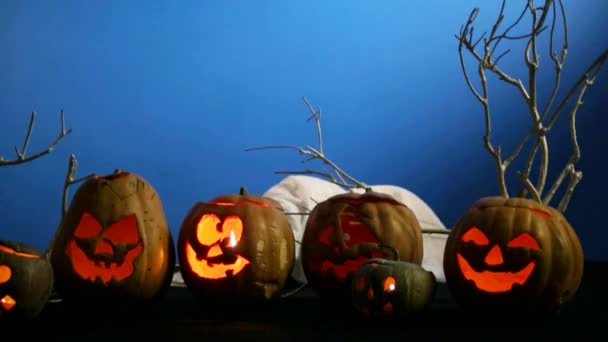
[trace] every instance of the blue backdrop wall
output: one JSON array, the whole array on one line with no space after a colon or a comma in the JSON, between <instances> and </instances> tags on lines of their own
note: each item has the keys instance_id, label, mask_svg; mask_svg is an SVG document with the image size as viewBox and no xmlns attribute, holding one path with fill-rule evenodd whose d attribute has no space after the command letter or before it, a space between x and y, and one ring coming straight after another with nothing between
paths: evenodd
<instances>
[{"instance_id":1,"label":"blue backdrop wall","mask_svg":"<svg viewBox=\"0 0 608 342\"><path fill-rule=\"evenodd\" d=\"M478 197L498 194L494 165L482 144L483 111L466 86L458 62L456 34L473 7L480 7L477 32L491 28L501 1L367 1L353 0L263 1L53 1L3 0L0 6L0 153L6 158L14 158L13 145L22 143L31 110L38 114L29 150L41 150L57 136L60 110L65 109L67 125L75 130L50 154L31 163L0 168L0 237L24 241L44 250L59 222L61 193L69 154L77 154L80 177L92 172L107 174L118 168L134 171L150 181L161 195L172 232L177 234L182 218L194 202L237 191L241 184L260 194L284 177L273 174L273 170L302 168L300 155L292 151L245 152L244 148L271 144L316 145L315 125L305 122L309 115L302 96L323 109L322 121L326 154L355 177L372 184L393 184L413 190L434 209L447 226L451 226ZM587 258L608 260L605 244L608 237L603 205L608 191L605 160L608 76L605 70L587 95L577 120L582 156L579 167L585 173L565 214L580 235ZM569 20L570 46L562 83L569 86L601 51L608 47L608 2L603 0L564 1ZM494 142L510 152L530 125L520 94L491 77ZM572 152L564 115L550 137L551 183ZM517 77L526 77L520 48L507 41L504 47L515 49L501 61L504 69ZM541 64L540 99L546 100L551 85L552 67L545 53ZM520 12L522 1L508 1L506 23ZM512 192L519 190L520 184L510 175ZM511 173L521 166L521 162L511 167Z\"/></svg>"}]
</instances>

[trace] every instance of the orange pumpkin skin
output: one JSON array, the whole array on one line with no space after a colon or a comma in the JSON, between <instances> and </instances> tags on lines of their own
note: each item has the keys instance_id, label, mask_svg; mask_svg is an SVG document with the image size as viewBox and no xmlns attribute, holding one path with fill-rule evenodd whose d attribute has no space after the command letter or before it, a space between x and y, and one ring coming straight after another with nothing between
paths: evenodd
<instances>
[{"instance_id":1,"label":"orange pumpkin skin","mask_svg":"<svg viewBox=\"0 0 608 342\"><path fill-rule=\"evenodd\" d=\"M136 174L118 170L107 176L94 176L86 180L76 191L66 214L60 225L52 247L51 262L55 275L55 287L60 296L67 302L87 305L92 302L98 305L111 307L120 303L150 303L164 295L171 282L175 266L175 251L171 234L167 224L161 200L155 189L146 180Z\"/></svg>"},{"instance_id":2,"label":"orange pumpkin skin","mask_svg":"<svg viewBox=\"0 0 608 342\"><path fill-rule=\"evenodd\" d=\"M294 263L295 255L294 251L295 245L293 233L281 206L273 199L247 194L243 187L240 194L223 195L209 201L195 203L185 217L181 226L177 246L181 274L187 287L197 299L203 299L208 303L217 302L223 304L255 303L276 299L285 285Z\"/></svg>"},{"instance_id":3,"label":"orange pumpkin skin","mask_svg":"<svg viewBox=\"0 0 608 342\"><path fill-rule=\"evenodd\" d=\"M420 225L413 211L389 195L368 191L364 193L347 193L336 195L316 205L310 214L305 227L301 248L301 257L303 269L309 284L322 298L348 300L352 273L370 258L396 259L393 250L397 251L399 260L421 265L423 254L422 234Z\"/></svg>"},{"instance_id":4,"label":"orange pumpkin skin","mask_svg":"<svg viewBox=\"0 0 608 342\"><path fill-rule=\"evenodd\" d=\"M584 258L581 244L574 230L562 214L556 209L529 199L521 198L488 197L478 200L453 228L448 237L444 253L444 270L448 287L455 298L463 307L483 312L552 313L557 311L561 305L572 299L578 288L582 279Z\"/></svg>"}]
</instances>

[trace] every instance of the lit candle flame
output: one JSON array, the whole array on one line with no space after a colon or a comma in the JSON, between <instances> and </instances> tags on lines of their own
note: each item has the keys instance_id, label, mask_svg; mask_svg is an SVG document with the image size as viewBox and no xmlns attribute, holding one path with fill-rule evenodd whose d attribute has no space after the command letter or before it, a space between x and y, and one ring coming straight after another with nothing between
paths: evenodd
<instances>
[{"instance_id":1,"label":"lit candle flame","mask_svg":"<svg viewBox=\"0 0 608 342\"><path fill-rule=\"evenodd\" d=\"M234 231L232 230L230 231L229 242L229 246L231 247L235 247L237 243L236 237Z\"/></svg>"}]
</instances>

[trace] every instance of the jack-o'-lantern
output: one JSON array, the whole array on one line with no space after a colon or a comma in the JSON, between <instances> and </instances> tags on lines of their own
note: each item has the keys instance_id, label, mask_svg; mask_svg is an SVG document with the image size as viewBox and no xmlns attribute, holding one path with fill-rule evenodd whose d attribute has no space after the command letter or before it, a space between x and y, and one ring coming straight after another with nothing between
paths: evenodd
<instances>
[{"instance_id":1,"label":"jack-o'-lantern","mask_svg":"<svg viewBox=\"0 0 608 342\"><path fill-rule=\"evenodd\" d=\"M529 199L519 198L489 197L478 200L452 230L447 240L444 255L444 270L447 284L455 299L468 308L480 309L484 312L490 310L503 312L516 311L520 313L553 312L573 297L581 282L583 270L583 254L580 242L575 232L561 212L551 207Z\"/></svg>"},{"instance_id":2,"label":"jack-o'-lantern","mask_svg":"<svg viewBox=\"0 0 608 342\"><path fill-rule=\"evenodd\" d=\"M281 206L272 199L249 194L242 187L240 193L220 196L208 202L198 202L190 209L181 226L177 246L181 273L185 283L195 296L209 301L234 302L258 302L274 299L283 288L294 263L294 241L293 234Z\"/></svg>"},{"instance_id":3,"label":"jack-o'-lantern","mask_svg":"<svg viewBox=\"0 0 608 342\"><path fill-rule=\"evenodd\" d=\"M367 261L354 272L351 281L353 306L357 312L364 316L371 317L392 317L418 313L426 309L434 297L436 289L436 280L433 273L414 263L374 258Z\"/></svg>"},{"instance_id":4,"label":"jack-o'-lantern","mask_svg":"<svg viewBox=\"0 0 608 342\"><path fill-rule=\"evenodd\" d=\"M170 284L175 266L175 254L172 237L167 224L160 197L153 187L141 177L133 173L118 170L105 177L95 176L85 181L76 192L64 218L61 223L52 248L51 262L55 273L55 282L56 290L64 300L85 303L93 301L115 305L117 301L122 303L139 302L150 302L162 296Z\"/></svg>"},{"instance_id":5,"label":"jack-o'-lantern","mask_svg":"<svg viewBox=\"0 0 608 342\"><path fill-rule=\"evenodd\" d=\"M33 247L26 244L8 241L0 241L0 320L13 319L30 319L38 316L47 304L53 286L53 273L51 265L46 258Z\"/></svg>"},{"instance_id":6,"label":"jack-o'-lantern","mask_svg":"<svg viewBox=\"0 0 608 342\"><path fill-rule=\"evenodd\" d=\"M421 227L414 213L407 206L388 195L369 191L363 193L347 193L336 195L316 205L313 209L306 224L301 247L301 257L303 269L309 284L321 297L333 299L347 299L349 292L351 274L370 258L398 259L391 250L396 250L401 260L420 265L422 261L423 249Z\"/></svg>"}]
</instances>

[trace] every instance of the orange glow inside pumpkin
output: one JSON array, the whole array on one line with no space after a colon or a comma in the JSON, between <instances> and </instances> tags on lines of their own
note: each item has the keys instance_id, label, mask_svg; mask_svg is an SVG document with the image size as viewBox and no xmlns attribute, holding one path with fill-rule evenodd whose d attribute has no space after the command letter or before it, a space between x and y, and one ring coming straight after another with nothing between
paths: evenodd
<instances>
[{"instance_id":1,"label":"orange glow inside pumpkin","mask_svg":"<svg viewBox=\"0 0 608 342\"><path fill-rule=\"evenodd\" d=\"M335 235L340 233L333 225L324 228L319 231L317 238L320 243L329 246L333 246L332 251L333 255L340 259L342 254L342 250L363 243L372 243L379 244L380 242L370 229L362 222L358 218L359 212L354 208L349 206L342 212L340 216L341 235ZM332 270L339 281L343 281L354 271L370 258L378 258L386 256L380 251L373 251L370 256L359 256L355 258L347 259L340 262L334 262L331 257L320 262L320 270L323 274ZM360 200L357 204L362 203Z\"/></svg>"},{"instance_id":2,"label":"orange glow inside pumpkin","mask_svg":"<svg viewBox=\"0 0 608 342\"><path fill-rule=\"evenodd\" d=\"M537 261L532 260L528 264L518 271L513 272L484 270L480 271L475 270L466 259L459 253L457 253L457 261L460 269L465 279L472 281L478 289L491 293L498 293L510 291L515 284L523 285L527 281L534 270ZM535 250L540 250L540 246L534 237L527 233L522 233L511 240L507 245L508 248L527 248ZM489 240L485 234L477 227L471 227L467 232L462 235L461 241L472 243L479 246L485 246L490 244ZM499 245L495 244L490 249L484 259L485 264L489 266L498 266L504 264L503 254Z\"/></svg>"},{"instance_id":3,"label":"orange glow inside pumpkin","mask_svg":"<svg viewBox=\"0 0 608 342\"><path fill-rule=\"evenodd\" d=\"M230 276L234 276L241 272L250 262L250 261L240 255L233 253L232 249L236 247L241 240L243 233L243 222L238 216L232 215L228 216L222 220L216 214L204 214L197 225L196 232L197 241L202 245L209 248L207 254L199 259L195 250L188 240L186 243L186 259L192 270L195 274L202 278L211 279L221 279ZM235 258L233 262L227 262L221 259L231 256L232 253Z\"/></svg>"},{"instance_id":4,"label":"orange glow inside pumpkin","mask_svg":"<svg viewBox=\"0 0 608 342\"><path fill-rule=\"evenodd\" d=\"M21 257L30 258L40 258L40 256L33 254L18 252L13 249L9 247L0 245L0 252L4 252L5 253L10 254Z\"/></svg>"},{"instance_id":5,"label":"orange glow inside pumpkin","mask_svg":"<svg viewBox=\"0 0 608 342\"><path fill-rule=\"evenodd\" d=\"M113 223L104 230L99 221L90 214L84 212L74 232L74 238L68 241L67 252L71 259L74 271L83 279L93 281L100 279L105 285L112 280L121 281L131 276L134 270L134 262L143 250L143 245L140 241L136 215L133 214Z\"/></svg>"},{"instance_id":6,"label":"orange glow inside pumpkin","mask_svg":"<svg viewBox=\"0 0 608 342\"><path fill-rule=\"evenodd\" d=\"M393 293L396 289L396 280L391 276L387 276L383 281L383 290L387 293ZM363 292L366 284L365 277L361 275L356 279L355 288L357 292ZM382 314L388 315L392 313L394 309L392 302L387 302L382 305ZM376 298L373 288L369 287L366 293L366 299L373 302ZM371 312L367 307L357 304L356 307L359 311L361 313L366 316L369 316Z\"/></svg>"},{"instance_id":7,"label":"orange glow inside pumpkin","mask_svg":"<svg viewBox=\"0 0 608 342\"><path fill-rule=\"evenodd\" d=\"M0 285L9 281L12 275L12 271L10 267L6 265L0 265Z\"/></svg>"},{"instance_id":8,"label":"orange glow inside pumpkin","mask_svg":"<svg viewBox=\"0 0 608 342\"><path fill-rule=\"evenodd\" d=\"M209 202L209 203L222 206L226 206L245 205L250 205L262 207L266 207L270 206L270 204L266 202L249 200L241 201L237 203L234 202L222 201L213 200Z\"/></svg>"},{"instance_id":9,"label":"orange glow inside pumpkin","mask_svg":"<svg viewBox=\"0 0 608 342\"><path fill-rule=\"evenodd\" d=\"M16 306L16 302L11 296L7 295L4 295L0 300L0 307L5 311L9 311L15 307Z\"/></svg>"},{"instance_id":10,"label":"orange glow inside pumpkin","mask_svg":"<svg viewBox=\"0 0 608 342\"><path fill-rule=\"evenodd\" d=\"M390 293L395 291L396 289L396 283L395 279L391 276L388 276L384 279L383 284L383 288L385 292Z\"/></svg>"}]
</instances>

